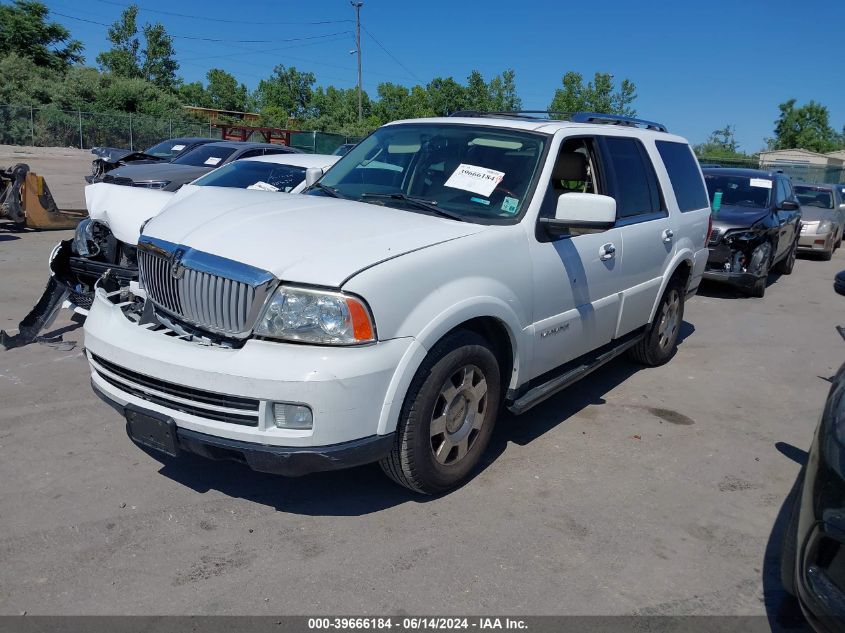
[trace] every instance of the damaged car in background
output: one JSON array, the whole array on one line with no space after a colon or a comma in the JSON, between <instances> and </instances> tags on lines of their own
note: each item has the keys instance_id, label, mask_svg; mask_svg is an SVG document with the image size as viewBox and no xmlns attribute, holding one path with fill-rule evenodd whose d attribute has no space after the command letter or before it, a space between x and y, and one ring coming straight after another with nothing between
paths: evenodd
<instances>
[{"instance_id":1,"label":"damaged car in background","mask_svg":"<svg viewBox=\"0 0 845 633\"><path fill-rule=\"evenodd\" d=\"M217 168L237 160L262 156L296 153L301 153L299 150L285 145L236 141L215 141L195 148L169 162L161 163L137 163L118 168L108 173L103 177L102 182L119 185L175 192L184 185Z\"/></svg>"},{"instance_id":2,"label":"damaged car in background","mask_svg":"<svg viewBox=\"0 0 845 633\"><path fill-rule=\"evenodd\" d=\"M768 275L773 270L786 276L792 272L795 262L801 223L801 210L789 178L782 173L748 169L713 168L702 170L712 204L712 228L708 239L709 255L704 278L730 285L751 296L763 297L766 291Z\"/></svg>"},{"instance_id":3,"label":"damaged car in background","mask_svg":"<svg viewBox=\"0 0 845 633\"><path fill-rule=\"evenodd\" d=\"M93 147L91 153L98 157L92 161L92 173L84 178L90 184L101 181L106 173L128 164L167 163L192 150L201 145L213 142L217 139L194 137L185 137L164 140L143 151L110 147Z\"/></svg>"},{"instance_id":4,"label":"damaged car in background","mask_svg":"<svg viewBox=\"0 0 845 633\"><path fill-rule=\"evenodd\" d=\"M297 194L320 178L329 167L339 160L338 156L292 153L257 157L232 162L205 175L174 193L158 190L129 188L105 183L96 183L85 188L86 203L90 216L79 224L72 239L62 241L54 247L49 259L50 275L47 286L37 304L18 326L18 334L11 336L0 330L0 347L9 348L22 346L35 340L41 331L52 324L60 309L67 308L85 317L92 302L94 284L102 278L104 287L116 289L126 286L138 276L136 246L144 224L167 208L175 201L184 199L202 187L257 190L263 192Z\"/></svg>"},{"instance_id":5,"label":"damaged car in background","mask_svg":"<svg viewBox=\"0 0 845 633\"><path fill-rule=\"evenodd\" d=\"M836 185L795 184L795 191L802 208L802 225L798 246L799 252L820 254L824 260L830 260L835 250L841 245L845 223L845 200L841 192L841 187Z\"/></svg>"}]
</instances>

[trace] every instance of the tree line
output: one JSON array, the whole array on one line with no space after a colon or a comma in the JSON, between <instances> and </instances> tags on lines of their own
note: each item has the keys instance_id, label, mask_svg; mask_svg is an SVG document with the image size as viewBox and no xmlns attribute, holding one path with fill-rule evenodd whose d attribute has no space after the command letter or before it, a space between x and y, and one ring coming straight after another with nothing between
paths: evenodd
<instances>
[{"instance_id":1,"label":"tree line","mask_svg":"<svg viewBox=\"0 0 845 633\"><path fill-rule=\"evenodd\" d=\"M280 64L251 91L231 73L219 68L209 68L204 81L185 82L180 76L173 39L161 23L138 24L138 5L129 5L107 32L110 48L96 56L96 67L85 65L84 47L63 25L49 20L49 8L36 0L16 0L0 7L0 103L38 106L49 105L60 109L99 112L127 112L181 118L183 104L227 110L259 112L262 125L362 135L387 122L397 119L447 115L460 110L511 111L523 108L517 91L515 72L510 68L488 79L474 69L463 83L452 77L436 77L424 85L408 86L390 82L379 83L375 95L362 94L363 120L358 119L357 89L317 85L315 73ZM598 72L588 81L579 72L565 72L547 107L550 111L563 113L585 111L636 116L637 87L630 79L624 79L617 86L612 75ZM793 99L779 106L781 115L775 123L774 136L766 141L771 149L799 147L816 151L829 151L845 146L845 128L839 133L830 126L828 108L813 101L799 107ZM702 155L718 157L743 157L734 138L735 128L729 125L715 132L696 150Z\"/></svg>"}]
</instances>

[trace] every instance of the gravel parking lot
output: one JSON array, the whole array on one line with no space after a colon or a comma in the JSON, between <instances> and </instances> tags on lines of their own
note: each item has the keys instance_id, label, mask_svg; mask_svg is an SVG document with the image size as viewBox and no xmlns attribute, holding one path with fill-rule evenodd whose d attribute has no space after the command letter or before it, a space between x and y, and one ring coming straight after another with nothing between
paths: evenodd
<instances>
[{"instance_id":1,"label":"gravel parking lot","mask_svg":"<svg viewBox=\"0 0 845 633\"><path fill-rule=\"evenodd\" d=\"M680 351L670 365L646 370L621 359L521 417L501 415L485 467L465 487L440 498L421 498L387 481L376 466L293 479L254 473L239 465L188 457L174 463L156 460L131 444L116 413L93 395L84 358L82 328L64 313L51 330L77 345L69 350L42 343L0 353L0 613L5 614L372 614L395 613L436 614L766 614L775 629L792 616L776 578L779 539L785 520L783 504L808 447L831 376L845 357L845 345L833 327L845 321L831 279L845 264L839 252L831 262L800 260L792 277L773 278L765 299L745 299L711 285L688 304ZM0 228L0 327L12 330L36 301L46 281L46 259L52 246L71 232L13 233Z\"/></svg>"}]
</instances>

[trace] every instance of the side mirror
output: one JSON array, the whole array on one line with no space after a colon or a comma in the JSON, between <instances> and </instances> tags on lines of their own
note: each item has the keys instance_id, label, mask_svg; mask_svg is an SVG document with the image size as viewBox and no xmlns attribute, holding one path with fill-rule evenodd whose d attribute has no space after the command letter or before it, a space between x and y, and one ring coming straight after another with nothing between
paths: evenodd
<instances>
[{"instance_id":1,"label":"side mirror","mask_svg":"<svg viewBox=\"0 0 845 633\"><path fill-rule=\"evenodd\" d=\"M305 180L306 186L311 186L314 184L323 176L324 172L322 168L316 167L311 167L306 169Z\"/></svg>"},{"instance_id":2,"label":"side mirror","mask_svg":"<svg viewBox=\"0 0 845 633\"><path fill-rule=\"evenodd\" d=\"M586 229L598 231L603 231L612 228L616 221L616 199L604 195L572 192L563 194L559 196L554 218L540 218L540 222L551 236L565 235L571 229Z\"/></svg>"},{"instance_id":3,"label":"side mirror","mask_svg":"<svg viewBox=\"0 0 845 633\"><path fill-rule=\"evenodd\" d=\"M799 209L799 205L797 202L790 200L785 200L780 204L779 209L783 210L792 211Z\"/></svg>"}]
</instances>

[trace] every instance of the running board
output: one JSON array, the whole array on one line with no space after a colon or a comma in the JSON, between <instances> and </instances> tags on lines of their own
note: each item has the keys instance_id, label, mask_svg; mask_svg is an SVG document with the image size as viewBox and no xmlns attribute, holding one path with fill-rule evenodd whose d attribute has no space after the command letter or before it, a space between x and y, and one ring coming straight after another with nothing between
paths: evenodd
<instances>
[{"instance_id":1,"label":"running board","mask_svg":"<svg viewBox=\"0 0 845 633\"><path fill-rule=\"evenodd\" d=\"M645 334L640 334L631 338L626 338L621 342L598 355L593 357L588 357L570 369L531 389L507 406L508 410L514 414L519 415L581 379L626 351L642 340Z\"/></svg>"}]
</instances>

